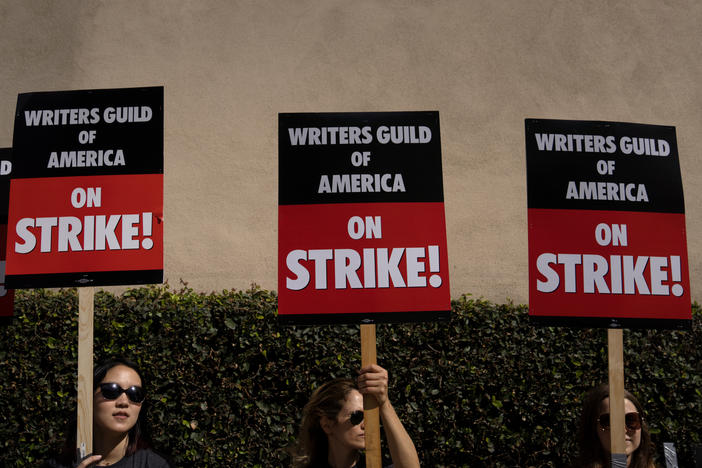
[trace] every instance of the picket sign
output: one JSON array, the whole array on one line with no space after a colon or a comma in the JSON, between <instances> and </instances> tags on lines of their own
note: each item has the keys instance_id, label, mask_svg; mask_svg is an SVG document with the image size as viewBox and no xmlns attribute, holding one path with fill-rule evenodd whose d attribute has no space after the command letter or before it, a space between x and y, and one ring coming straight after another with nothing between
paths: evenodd
<instances>
[{"instance_id":1,"label":"picket sign","mask_svg":"<svg viewBox=\"0 0 702 468\"><path fill-rule=\"evenodd\" d=\"M686 330L691 328L691 307L683 193L675 127L620 122L525 119L529 240L529 313L531 321L538 325L608 327L608 348L611 460L612 467L626 468L623 344L623 328L664 328Z\"/></svg>"},{"instance_id":2,"label":"picket sign","mask_svg":"<svg viewBox=\"0 0 702 468\"><path fill-rule=\"evenodd\" d=\"M438 111L414 112L318 113L279 113L278 270L278 322L284 324L310 325L329 324L360 324L362 368L377 363L375 324L448 320L450 316L450 298ZM381 468L379 405L374 395L363 395L366 458L367 468Z\"/></svg>"},{"instance_id":3,"label":"picket sign","mask_svg":"<svg viewBox=\"0 0 702 468\"><path fill-rule=\"evenodd\" d=\"M77 405L77 448L82 458L93 452L93 349L94 315L94 287L78 287L79 299L78 359L78 382Z\"/></svg>"},{"instance_id":4,"label":"picket sign","mask_svg":"<svg viewBox=\"0 0 702 468\"><path fill-rule=\"evenodd\" d=\"M93 452L93 351L95 286L163 283L163 87L157 87L19 93L15 117L9 195L5 282L8 289L77 287L79 298L77 424L76 444L81 457ZM6 172L8 161L3 157L0 172Z\"/></svg>"},{"instance_id":5,"label":"picket sign","mask_svg":"<svg viewBox=\"0 0 702 468\"><path fill-rule=\"evenodd\" d=\"M366 466L369 468L381 468L381 450L380 431L378 402L373 395L363 395L364 419L365 430L364 430L366 454ZM362 368L377 363L376 340L376 324L360 324Z\"/></svg>"},{"instance_id":6,"label":"picket sign","mask_svg":"<svg viewBox=\"0 0 702 468\"><path fill-rule=\"evenodd\" d=\"M609 400L610 422L610 430L612 461L611 464L612 468L620 468L623 459L623 468L626 468L625 427L625 412L623 350L623 329L608 329L608 356L609 378Z\"/></svg>"}]
</instances>

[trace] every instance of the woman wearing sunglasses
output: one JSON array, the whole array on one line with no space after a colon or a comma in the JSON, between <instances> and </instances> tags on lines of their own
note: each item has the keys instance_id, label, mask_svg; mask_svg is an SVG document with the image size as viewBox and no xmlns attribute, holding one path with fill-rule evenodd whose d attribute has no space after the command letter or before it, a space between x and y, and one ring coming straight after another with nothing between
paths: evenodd
<instances>
[{"instance_id":1,"label":"woman wearing sunglasses","mask_svg":"<svg viewBox=\"0 0 702 468\"><path fill-rule=\"evenodd\" d=\"M376 365L371 365L360 370L357 382L349 379L334 379L317 388L303 410L303 417L292 466L302 468L365 468L365 459L361 452L365 448L363 414L363 395L372 395L376 398L394 468L411 468L419 467L419 459L414 445L392 406L388 398L388 375L386 370Z\"/></svg>"},{"instance_id":2,"label":"woman wearing sunglasses","mask_svg":"<svg viewBox=\"0 0 702 468\"><path fill-rule=\"evenodd\" d=\"M575 467L580 468L609 468L611 464L611 448L609 394L609 386L601 385L590 392L585 398L579 431L579 457ZM643 410L638 400L629 392L625 390L625 436L627 463L627 468L655 468L653 449L649 431L643 416Z\"/></svg>"},{"instance_id":3,"label":"woman wearing sunglasses","mask_svg":"<svg viewBox=\"0 0 702 468\"><path fill-rule=\"evenodd\" d=\"M76 455L76 425L72 424L62 455L55 459L48 461L45 466L51 468L75 467L80 468L109 465L115 468L130 467L169 468L170 464L163 458L150 450L144 423L146 416L145 385L136 364L126 360L117 359L104 362L94 370L93 421L93 453L82 460L74 462Z\"/></svg>"}]
</instances>

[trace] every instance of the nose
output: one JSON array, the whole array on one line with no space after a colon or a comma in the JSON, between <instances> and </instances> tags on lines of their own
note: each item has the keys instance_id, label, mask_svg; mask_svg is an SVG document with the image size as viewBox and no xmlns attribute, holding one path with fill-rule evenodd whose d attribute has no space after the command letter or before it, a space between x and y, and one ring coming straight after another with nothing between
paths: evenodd
<instances>
[{"instance_id":1,"label":"nose","mask_svg":"<svg viewBox=\"0 0 702 468\"><path fill-rule=\"evenodd\" d=\"M129 401L127 396L126 393L122 393L115 401L115 404L120 407L125 407L129 406Z\"/></svg>"}]
</instances>

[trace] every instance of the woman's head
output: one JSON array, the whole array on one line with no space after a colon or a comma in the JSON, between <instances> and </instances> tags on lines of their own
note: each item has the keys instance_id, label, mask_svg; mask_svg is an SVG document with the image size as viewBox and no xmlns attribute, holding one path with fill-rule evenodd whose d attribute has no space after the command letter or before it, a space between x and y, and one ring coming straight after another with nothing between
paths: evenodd
<instances>
[{"instance_id":1,"label":"woman's head","mask_svg":"<svg viewBox=\"0 0 702 468\"><path fill-rule=\"evenodd\" d=\"M136 399L141 399L132 387L141 387L141 395L146 395L145 391L147 387L142 374L135 363L120 358L104 361L94 368L93 385L93 419L94 437L99 437L102 431L107 431L113 433L128 433L127 455L133 454L137 450L150 447L145 423L147 414L147 398L139 404L129 401L129 395ZM65 464L71 465L76 456L77 422L73 417L69 422L65 443L58 460ZM114 383L118 386L105 386L105 394L100 384ZM128 393L122 392L124 388ZM105 398L113 396L117 398Z\"/></svg>"},{"instance_id":2,"label":"woman's head","mask_svg":"<svg viewBox=\"0 0 702 468\"><path fill-rule=\"evenodd\" d=\"M626 397L625 402L625 452L628 457L640 447L641 439L641 433L642 413L630 399ZM598 427L597 432L601 446L606 453L611 453L610 402L607 396L600 404L597 420Z\"/></svg>"},{"instance_id":3,"label":"woman's head","mask_svg":"<svg viewBox=\"0 0 702 468\"><path fill-rule=\"evenodd\" d=\"M122 359L112 359L102 363L94 369L93 392L93 416L95 437L128 434L127 454L133 453L137 450L147 446L143 422L146 416L145 383L144 378L135 363Z\"/></svg>"},{"instance_id":4,"label":"woman's head","mask_svg":"<svg viewBox=\"0 0 702 468\"><path fill-rule=\"evenodd\" d=\"M609 419L610 412L609 401L609 386L601 385L590 392L586 397L581 418L579 439L580 443L580 458L584 465L596 463L606 464L610 456L611 439ZM628 467L648 467L652 460L652 445L649 432L644 417L643 408L637 399L629 392L625 390L625 428L626 454L630 461Z\"/></svg>"},{"instance_id":5,"label":"woman's head","mask_svg":"<svg viewBox=\"0 0 702 468\"><path fill-rule=\"evenodd\" d=\"M363 399L354 382L349 379L334 379L317 388L304 408L302 422L298 439L298 465L306 466L327 460L330 446L350 450L359 450L364 448L364 426L361 418L363 409Z\"/></svg>"}]
</instances>

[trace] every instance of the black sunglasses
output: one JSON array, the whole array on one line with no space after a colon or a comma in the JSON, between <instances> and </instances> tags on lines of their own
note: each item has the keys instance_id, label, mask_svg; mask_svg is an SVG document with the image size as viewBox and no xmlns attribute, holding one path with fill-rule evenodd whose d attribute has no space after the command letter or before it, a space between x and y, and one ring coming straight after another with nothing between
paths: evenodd
<instances>
[{"instance_id":1,"label":"black sunglasses","mask_svg":"<svg viewBox=\"0 0 702 468\"><path fill-rule=\"evenodd\" d=\"M358 410L351 413L349 420L354 427L364 421L364 413L362 410Z\"/></svg>"},{"instance_id":2,"label":"black sunglasses","mask_svg":"<svg viewBox=\"0 0 702 468\"><path fill-rule=\"evenodd\" d=\"M137 386L132 386L126 389L121 388L117 383L101 383L99 386L102 396L108 400L113 400L118 398L123 393L127 394L128 399L134 403L141 403L144 401L145 397L144 393L141 387Z\"/></svg>"},{"instance_id":3,"label":"black sunglasses","mask_svg":"<svg viewBox=\"0 0 702 468\"><path fill-rule=\"evenodd\" d=\"M631 412L625 414L625 424L626 428L632 431L638 430L641 428L642 420L638 412ZM610 413L605 413L600 415L598 419L599 426L604 430L608 430L610 427Z\"/></svg>"}]
</instances>

